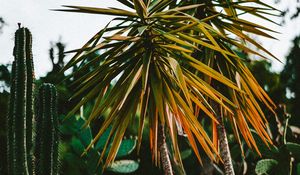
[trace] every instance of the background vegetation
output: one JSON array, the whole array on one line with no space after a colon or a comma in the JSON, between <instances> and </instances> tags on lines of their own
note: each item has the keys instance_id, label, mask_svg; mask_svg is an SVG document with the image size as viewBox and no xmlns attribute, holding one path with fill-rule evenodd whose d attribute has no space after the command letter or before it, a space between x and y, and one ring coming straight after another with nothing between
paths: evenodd
<instances>
[{"instance_id":1,"label":"background vegetation","mask_svg":"<svg viewBox=\"0 0 300 175\"><path fill-rule=\"evenodd\" d=\"M271 64L266 61L254 61L249 63L251 70L258 81L267 91L276 104L282 104L287 110L281 109L277 119L270 114L268 118L270 122L270 129L272 134L272 138L277 148L284 146L282 141L284 124L286 115L290 115L291 117L287 130L287 141L300 144L300 125L298 117L299 110L292 111L299 103L300 92L298 88L300 72L296 71L299 64L297 58L300 57L300 46L299 36L293 41L294 45L290 53L287 57L287 62L282 72L276 73L270 71ZM61 133L62 140L60 148L61 152L61 166L63 174L88 174L90 168L87 163L83 163L86 158L81 158L78 152L76 143L80 138L80 127L79 116L77 116L77 124L74 117L72 120L62 122L64 115L61 115L60 122L62 124ZM254 174L256 163L264 158L270 158L270 152L266 147L265 154L262 158L250 150L246 150L246 155L245 159L240 155L239 146L233 139L229 139L232 157L234 160L234 165L235 169L239 174L245 171L249 174ZM7 111L10 82L10 73L11 65L0 65L1 90L0 97L0 112L1 116L0 127L0 138L1 145L5 145L6 131L4 130L5 118ZM150 174L155 173L159 174L160 170L151 164L151 154L146 142L142 148L140 158L137 157L134 152L127 157L139 160L140 167L134 174ZM183 140L182 147L187 147L183 152L184 165L188 174L195 174L204 169L199 166L194 167L198 160ZM67 105L68 98L72 91L66 84L68 83L64 83L57 86L59 93L59 102L58 109L60 114L67 113L71 108L73 104ZM60 64L64 64L63 60L64 44L61 42L56 42L49 50L49 59L53 59L53 57L60 57ZM61 67L51 71L45 77L41 77L37 82L54 82L54 75L56 75ZM299 159L293 159L293 174L299 173ZM1 163L0 174L5 174L5 157L1 156ZM91 106L88 105L83 108L83 117L91 110ZM206 168L215 169L216 165L212 165L204 164ZM91 131L97 132L97 123ZM134 135L136 127L129 128ZM5 152L6 148L1 146L1 152ZM245 162L248 164L246 170L244 166ZM233 135L229 135L229 138L233 138ZM53 67L58 64L54 62ZM97 121L100 123L103 121ZM297 79L292 77L297 77Z\"/></svg>"},{"instance_id":2,"label":"background vegetation","mask_svg":"<svg viewBox=\"0 0 300 175\"><path fill-rule=\"evenodd\" d=\"M269 70L271 65L268 61L250 61L248 64L253 74L260 84L268 93L278 106L278 116L274 117L272 113L267 113L267 117L269 121L269 132L274 143L274 147L268 148L262 144L258 143L262 150L262 158L250 149L244 148L245 156L242 156L239 148L239 144L233 138L233 134L228 135L234 167L237 174L262 174L265 172L271 174L292 172L294 174L300 174L300 158L299 154L300 134L300 110L296 108L300 105L300 62L298 58L300 57L300 35L293 40L293 47L287 57L284 68L281 73L275 73ZM96 135L103 120L98 120L86 130L81 130L81 126L88 114L92 111L93 102L89 103L82 107L80 113L65 121L62 120L66 114L81 99L75 99L70 104L69 99L74 90L67 85L74 83L75 78L63 82L57 85L59 95L58 104L58 109L60 116L60 124L61 140L60 144L61 166L61 170L62 174L93 174L100 171L96 166L94 160L100 153L93 152L85 156L81 157L81 152L91 138L92 135ZM5 171L5 163L6 157L2 155L6 148L1 145L6 145L5 116L8 112L8 102L11 71L11 65L0 65L0 124L0 149L1 154L0 158L0 174L7 174ZM161 170L154 166L152 163L148 137L143 137L144 141L140 156L136 156L135 146L124 148L125 153L116 160L132 160L136 163L128 164L127 169L135 169L134 165L138 164L137 170L130 174L162 174ZM206 174L223 174L222 169L219 164L212 163L208 159L204 159L204 167L198 166L197 157L189 147L188 143L184 137L179 137L182 157L184 166L187 174L192 175L201 173ZM56 83L58 73L64 65L64 45L61 41L51 45L49 52L49 58L54 68L44 77L40 77L37 81L37 85L43 82L52 83ZM124 141L131 140L128 145L135 144L135 136L138 134L135 125L131 125ZM104 174L119 174L120 170L115 170L112 166ZM180 175L180 168L176 169L176 164L174 164L175 170ZM73 66L73 72L79 67ZM0 22L5 21L1 18ZM244 55L246 59L249 56ZM138 120L132 122L138 123ZM292 16L297 16L298 13Z\"/></svg>"}]
</instances>

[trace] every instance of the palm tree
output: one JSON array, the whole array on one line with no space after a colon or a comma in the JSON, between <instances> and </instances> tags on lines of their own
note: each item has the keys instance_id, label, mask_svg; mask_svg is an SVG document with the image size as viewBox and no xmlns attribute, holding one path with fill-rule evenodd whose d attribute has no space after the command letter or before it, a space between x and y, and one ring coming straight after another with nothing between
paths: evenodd
<instances>
[{"instance_id":1,"label":"palm tree","mask_svg":"<svg viewBox=\"0 0 300 175\"><path fill-rule=\"evenodd\" d=\"M98 133L86 151L94 144L108 127L112 127L105 149L112 143L108 156L104 164L104 168L114 160L126 129L135 115L139 114L138 139L138 151L140 146L145 122L149 122L150 136L150 145L153 160L156 165L162 163L165 174L173 174L165 138L170 137L173 158L182 168L182 163L178 143L178 128L182 128L189 141L190 145L200 162L201 157L198 149L202 149L212 161L223 160L226 174L234 174L231 162L224 124L224 120L230 122L236 138L241 144L241 135L249 147L253 148L259 153L256 143L249 129L254 128L265 144L272 144L271 140L266 130L267 121L261 108L262 105L274 112L275 105L258 83L244 64L246 60L240 57L237 51L255 54L266 59L266 56L250 48L245 44L250 43L270 56L276 58L253 39L247 33L273 38L266 32L275 32L267 28L241 18L246 13L270 21L265 15L273 15L276 9L258 0L246 0L240 1L226 0L184 0L180 1L168 0L117 0L124 5L125 9L110 8L106 9L102 8L75 6L66 6L61 11L111 15L116 16L107 26L90 39L82 48L75 50L76 54L63 69L66 70L77 64L81 67L70 76L82 75L75 81L79 84L73 97L82 97L82 99L66 117L72 116L83 104L95 99L94 107L86 123L87 126L105 112L109 113ZM209 135L199 121L204 118L211 121L212 136ZM103 158L104 150L99 161Z\"/></svg>"}]
</instances>

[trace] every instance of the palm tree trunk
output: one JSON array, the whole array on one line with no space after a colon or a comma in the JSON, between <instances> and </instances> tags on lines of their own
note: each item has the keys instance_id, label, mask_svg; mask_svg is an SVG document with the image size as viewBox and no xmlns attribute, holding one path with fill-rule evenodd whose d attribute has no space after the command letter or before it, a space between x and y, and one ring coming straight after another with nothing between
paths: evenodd
<instances>
[{"instance_id":1,"label":"palm tree trunk","mask_svg":"<svg viewBox=\"0 0 300 175\"><path fill-rule=\"evenodd\" d=\"M161 161L163 170L165 175L173 175L172 165L170 160L168 148L166 143L166 139L164 126L159 124L158 131L158 146L159 148Z\"/></svg>"},{"instance_id":2,"label":"palm tree trunk","mask_svg":"<svg viewBox=\"0 0 300 175\"><path fill-rule=\"evenodd\" d=\"M222 160L223 160L224 164L225 175L235 175L232 163L231 154L230 156L230 151L228 143L226 131L225 129L222 114L221 116L219 112L217 118L219 125L217 126L219 138L219 141L220 147L219 147Z\"/></svg>"}]
</instances>

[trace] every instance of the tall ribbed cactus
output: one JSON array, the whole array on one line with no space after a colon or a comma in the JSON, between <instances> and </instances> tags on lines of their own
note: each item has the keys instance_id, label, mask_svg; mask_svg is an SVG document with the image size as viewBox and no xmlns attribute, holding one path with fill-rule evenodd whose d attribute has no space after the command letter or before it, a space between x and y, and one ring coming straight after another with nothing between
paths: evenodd
<instances>
[{"instance_id":1,"label":"tall ribbed cactus","mask_svg":"<svg viewBox=\"0 0 300 175\"><path fill-rule=\"evenodd\" d=\"M27 46L26 53L26 75L27 79L26 100L26 143L27 161L29 172L29 174L32 174L33 168L33 152L32 154L33 146L33 129L34 109L34 77L35 79L32 51L32 36L29 30L25 28L26 34L26 48Z\"/></svg>"},{"instance_id":2,"label":"tall ribbed cactus","mask_svg":"<svg viewBox=\"0 0 300 175\"><path fill-rule=\"evenodd\" d=\"M15 174L19 175L26 174L30 174L32 166L31 165L32 160L31 156L30 151L32 147L32 130L33 108L33 84L34 76L31 46L32 39L30 31L26 28L19 28L15 34L15 40L14 55L15 59L13 63L12 70L12 81L10 101L9 114L7 120L7 126L8 136L7 140L8 152L8 162L7 162L9 174Z\"/></svg>"},{"instance_id":3,"label":"tall ribbed cactus","mask_svg":"<svg viewBox=\"0 0 300 175\"><path fill-rule=\"evenodd\" d=\"M15 128L13 119L14 117L14 113L13 115L14 110L14 106L15 90L15 77L16 67L16 63L14 60L12 65L11 82L10 98L9 107L9 113L7 117L7 124L6 122L7 133L7 172L15 174L16 173L13 173L14 156L14 149L13 149L15 144L14 143L14 128Z\"/></svg>"},{"instance_id":4,"label":"tall ribbed cactus","mask_svg":"<svg viewBox=\"0 0 300 175\"><path fill-rule=\"evenodd\" d=\"M57 106L57 94L56 89L54 85L47 83L43 83L39 89L36 101L37 102L36 107L36 129L35 148L34 152L35 158L35 174L40 175L40 174L47 175L58 175L58 118L56 110Z\"/></svg>"},{"instance_id":5,"label":"tall ribbed cactus","mask_svg":"<svg viewBox=\"0 0 300 175\"><path fill-rule=\"evenodd\" d=\"M10 98L9 113L7 117L7 160L8 174L13 175L58 175L58 122L56 109L57 103L57 95L55 87L50 84L44 84L40 87L36 106L37 116L34 116L33 91L34 93L34 73L31 46L32 48L32 37L30 31L26 28L19 28L15 34L14 60L12 66L11 91ZM33 142L33 133L34 128L36 133L34 145ZM35 128L33 125L33 120L35 120ZM35 159L32 158L34 153Z\"/></svg>"}]
</instances>

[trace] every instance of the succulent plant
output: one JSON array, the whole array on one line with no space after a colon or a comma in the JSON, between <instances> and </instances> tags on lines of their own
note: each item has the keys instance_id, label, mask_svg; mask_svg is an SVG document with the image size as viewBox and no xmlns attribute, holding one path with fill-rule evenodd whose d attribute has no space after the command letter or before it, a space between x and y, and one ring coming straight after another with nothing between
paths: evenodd
<instances>
[{"instance_id":1,"label":"succulent plant","mask_svg":"<svg viewBox=\"0 0 300 175\"><path fill-rule=\"evenodd\" d=\"M278 165L278 161L277 161L273 159L265 159L258 161L258 162L256 166L255 171L258 175L263 175L268 174L272 172L273 169L274 171L274 167Z\"/></svg>"},{"instance_id":2,"label":"succulent plant","mask_svg":"<svg viewBox=\"0 0 300 175\"><path fill-rule=\"evenodd\" d=\"M7 141L7 156L8 160L7 164L8 168L8 173L13 174L31 174L32 168L32 156L31 152L32 148L32 122L34 115L33 108L34 74L32 56L31 48L32 46L32 37L30 32L27 28L21 27L15 32L15 45L13 54L15 58L12 68L11 89L9 112L7 119L7 130L8 134Z\"/></svg>"},{"instance_id":3,"label":"succulent plant","mask_svg":"<svg viewBox=\"0 0 300 175\"><path fill-rule=\"evenodd\" d=\"M120 173L125 174L135 172L139 167L139 162L134 160L116 160L118 161L114 161L108 168L108 170L116 173Z\"/></svg>"},{"instance_id":4,"label":"succulent plant","mask_svg":"<svg viewBox=\"0 0 300 175\"><path fill-rule=\"evenodd\" d=\"M86 122L82 117L78 116L74 116L65 120L65 123L59 128L62 134L72 135L71 142L71 147L73 151L79 158L80 155L83 161L86 168L89 174L101 173L102 170L97 161L94 161L99 159L100 154L103 150L109 134L111 129L111 126L104 132L100 138L94 145L91 149L82 156L86 147L92 142L92 134L90 126L83 128L82 129L82 125ZM109 171L122 173L120 172L133 172L137 170L139 166L139 162L134 160L119 160L115 162L105 170ZM129 137L124 137L122 141L116 157L118 159L122 158L131 154L136 147L136 143L137 141L136 137L131 136ZM104 156L107 157L110 147L109 145L108 148L105 152Z\"/></svg>"},{"instance_id":5,"label":"succulent plant","mask_svg":"<svg viewBox=\"0 0 300 175\"><path fill-rule=\"evenodd\" d=\"M132 136L131 136L128 138L124 137L122 141L120 146L116 155L116 158L120 158L130 154L135 148L136 146L136 142L137 138ZM108 138L108 136L111 130L111 127L109 127L100 138L96 144L95 147L96 150L98 150L102 151L106 142ZM111 147L111 143L106 150L105 152L105 156L107 156Z\"/></svg>"},{"instance_id":6,"label":"succulent plant","mask_svg":"<svg viewBox=\"0 0 300 175\"><path fill-rule=\"evenodd\" d=\"M287 142L286 137L286 131L288 127L288 122L289 118L285 118L285 125L283 129L282 144L277 147L273 145L270 145L270 147L264 146L259 142L257 142L257 144L260 148L261 153L263 157L268 158L258 161L255 168L255 172L258 174L274 174L279 175L292 174L294 170L298 171L297 163L295 168L293 168L293 161L296 159L298 162L300 159L300 145L296 143L291 142ZM260 141L258 138L257 134L254 132L253 134L254 138Z\"/></svg>"},{"instance_id":7,"label":"succulent plant","mask_svg":"<svg viewBox=\"0 0 300 175\"><path fill-rule=\"evenodd\" d=\"M59 134L58 127L57 104L57 94L56 89L54 85L47 83L43 83L39 89L36 107L37 107L36 114L36 128L35 147L34 151L35 159L35 174L54 175L58 174L58 148Z\"/></svg>"}]
</instances>

